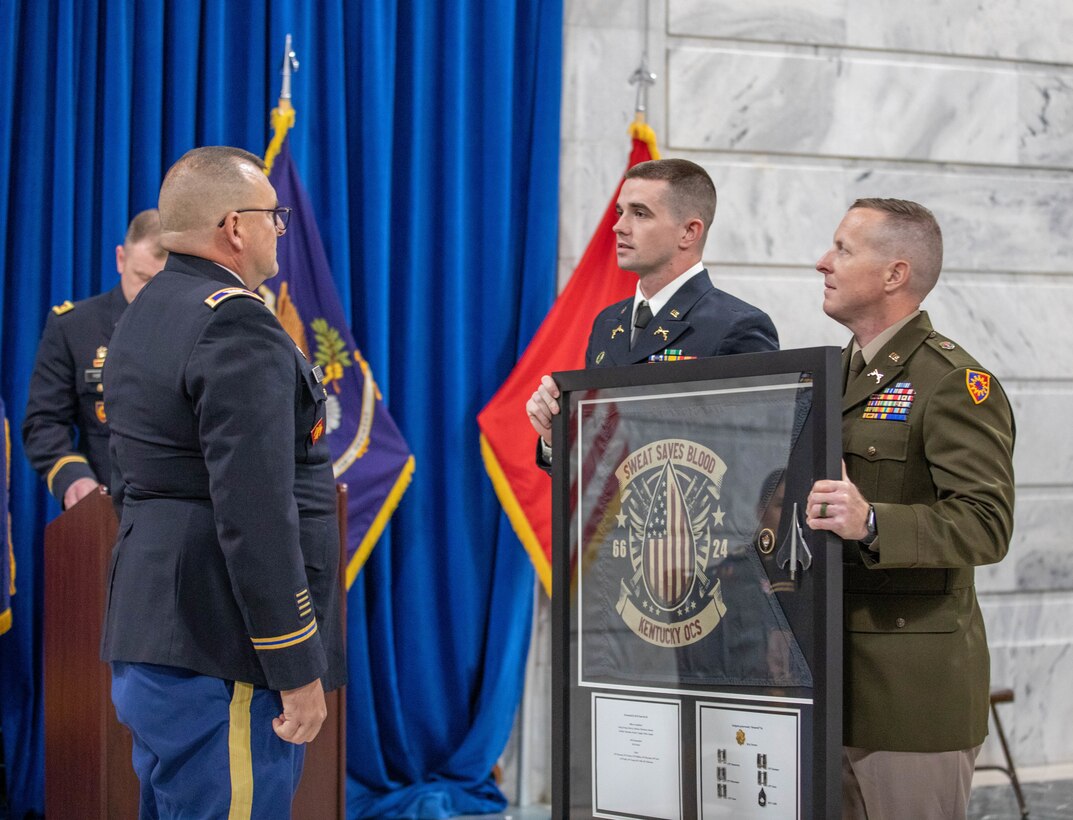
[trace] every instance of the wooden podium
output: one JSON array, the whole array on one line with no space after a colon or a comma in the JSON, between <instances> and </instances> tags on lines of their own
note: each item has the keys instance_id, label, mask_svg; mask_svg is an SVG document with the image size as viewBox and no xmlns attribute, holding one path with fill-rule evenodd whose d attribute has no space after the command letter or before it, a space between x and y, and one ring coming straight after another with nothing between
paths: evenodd
<instances>
[{"instance_id":1,"label":"wooden podium","mask_svg":"<svg viewBox=\"0 0 1073 820\"><path fill-rule=\"evenodd\" d=\"M111 499L103 491L91 494L47 525L45 532L44 670L45 702L45 808L47 817L114 818L137 818L140 788L131 763L132 742L128 730L117 721L110 697L110 668L98 658L104 612L106 575L118 527ZM302 780L292 808L294 819L345 818L345 689L339 689L326 695L328 716L315 742L307 746ZM343 616L345 625L346 485L336 487L341 539L340 576Z\"/></svg>"}]
</instances>

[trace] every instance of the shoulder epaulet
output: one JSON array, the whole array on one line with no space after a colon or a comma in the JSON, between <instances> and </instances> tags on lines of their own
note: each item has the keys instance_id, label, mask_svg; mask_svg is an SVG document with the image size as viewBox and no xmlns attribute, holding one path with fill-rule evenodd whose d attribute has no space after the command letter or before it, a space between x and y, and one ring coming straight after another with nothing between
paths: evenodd
<instances>
[{"instance_id":1,"label":"shoulder epaulet","mask_svg":"<svg viewBox=\"0 0 1073 820\"><path fill-rule=\"evenodd\" d=\"M227 287L216 291L204 300L204 304L214 310L225 301L234 297L246 297L254 299L264 304L264 299L259 295L246 289L238 287Z\"/></svg>"},{"instance_id":2,"label":"shoulder epaulet","mask_svg":"<svg viewBox=\"0 0 1073 820\"><path fill-rule=\"evenodd\" d=\"M62 303L52 307L52 311L55 315L60 316L74 309L75 305L70 300L66 300Z\"/></svg>"},{"instance_id":3,"label":"shoulder epaulet","mask_svg":"<svg viewBox=\"0 0 1073 820\"><path fill-rule=\"evenodd\" d=\"M952 365L956 367L970 366L975 364L975 359L956 343L932 330L926 340L927 344L938 352Z\"/></svg>"}]
</instances>

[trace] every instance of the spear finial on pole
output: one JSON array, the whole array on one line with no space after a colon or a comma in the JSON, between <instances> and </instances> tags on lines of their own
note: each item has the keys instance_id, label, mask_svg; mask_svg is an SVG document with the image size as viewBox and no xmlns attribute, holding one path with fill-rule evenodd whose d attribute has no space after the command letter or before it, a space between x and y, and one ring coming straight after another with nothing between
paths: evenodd
<instances>
[{"instance_id":1,"label":"spear finial on pole","mask_svg":"<svg viewBox=\"0 0 1073 820\"><path fill-rule=\"evenodd\" d=\"M295 111L291 104L291 75L298 70L299 64L295 52L292 48L292 35L288 33L285 39L284 56L281 71L282 78L280 94L277 107L271 111L271 124L273 131L273 136L265 153L266 174L270 173L273 163L281 148L288 131L295 123Z\"/></svg>"},{"instance_id":2,"label":"spear finial on pole","mask_svg":"<svg viewBox=\"0 0 1073 820\"><path fill-rule=\"evenodd\" d=\"M646 121L646 115L648 104L648 89L656 83L657 75L650 70L648 65L649 13L649 4L646 0L644 7L644 33L645 41L640 63L638 67L630 76L629 83L637 86L637 91L635 105L635 117L629 128L630 137L646 142L652 159L660 159L655 132Z\"/></svg>"}]
</instances>

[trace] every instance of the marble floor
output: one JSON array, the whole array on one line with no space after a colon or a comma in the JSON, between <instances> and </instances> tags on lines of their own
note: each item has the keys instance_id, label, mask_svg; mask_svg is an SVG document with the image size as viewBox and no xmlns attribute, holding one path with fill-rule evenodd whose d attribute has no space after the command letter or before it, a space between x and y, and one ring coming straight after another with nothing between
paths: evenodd
<instances>
[{"instance_id":1,"label":"marble floor","mask_svg":"<svg viewBox=\"0 0 1073 820\"><path fill-rule=\"evenodd\" d=\"M1055 780L1044 782L1030 782L1022 784L1031 820L1071 820L1073 816L1073 780ZM1009 785L999 784L973 787L968 817L972 820L1018 820L1020 816L1013 790ZM550 809L544 805L510 809L503 813L478 816L484 820L550 820ZM468 820L477 820L477 816L468 816Z\"/></svg>"},{"instance_id":2,"label":"marble floor","mask_svg":"<svg viewBox=\"0 0 1073 820\"><path fill-rule=\"evenodd\" d=\"M1021 783L1025 798L1030 820L1070 820L1073 816L1073 780L1053 780L1055 781ZM969 820L1015 820L1020 817L1013 789L1008 785L974 787L970 799Z\"/></svg>"}]
</instances>

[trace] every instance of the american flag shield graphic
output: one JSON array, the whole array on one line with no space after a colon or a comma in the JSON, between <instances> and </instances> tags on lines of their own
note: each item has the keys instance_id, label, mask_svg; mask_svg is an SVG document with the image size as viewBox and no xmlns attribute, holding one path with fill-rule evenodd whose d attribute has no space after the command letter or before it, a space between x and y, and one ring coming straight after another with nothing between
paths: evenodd
<instances>
[{"instance_id":1,"label":"american flag shield graphic","mask_svg":"<svg viewBox=\"0 0 1073 820\"><path fill-rule=\"evenodd\" d=\"M694 540L684 496L673 466L669 463L664 466L655 489L645 528L643 561L645 582L652 600L664 610L674 610L688 598L695 576L696 554Z\"/></svg>"}]
</instances>

